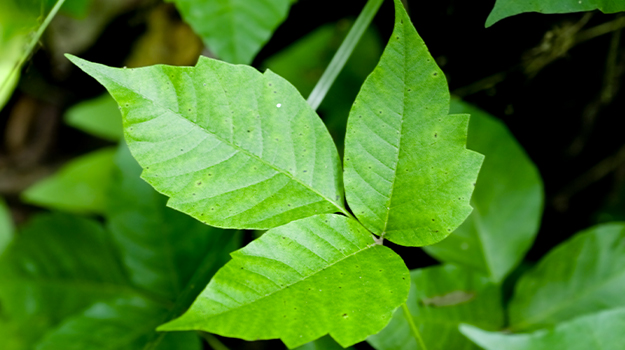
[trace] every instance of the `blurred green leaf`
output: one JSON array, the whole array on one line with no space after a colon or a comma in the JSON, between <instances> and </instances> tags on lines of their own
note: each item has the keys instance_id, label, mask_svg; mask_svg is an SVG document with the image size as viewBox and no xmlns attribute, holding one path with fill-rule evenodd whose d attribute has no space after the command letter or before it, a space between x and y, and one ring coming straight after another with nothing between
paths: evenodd
<instances>
[{"instance_id":1,"label":"blurred green leaf","mask_svg":"<svg viewBox=\"0 0 625 350\"><path fill-rule=\"evenodd\" d=\"M36 350L82 350L91 349L124 350L143 349L161 320L168 310L159 304L138 296L124 297L96 303L84 311L64 321L59 327L48 333L38 345ZM202 350L200 339L196 334L190 332L166 334L161 344L170 346L162 346L154 348L166 350L174 349L191 350Z\"/></svg>"},{"instance_id":2,"label":"blurred green leaf","mask_svg":"<svg viewBox=\"0 0 625 350\"><path fill-rule=\"evenodd\" d=\"M471 202L474 210L464 223L442 242L423 248L431 255L439 260L468 266L484 273L496 282L501 282L510 271L518 265L533 242L539 228L544 199L542 180L536 167L503 123L480 109L458 100L452 100L451 113L471 114L468 137L467 147L486 156L479 174Z\"/></svg>"},{"instance_id":3,"label":"blurred green leaf","mask_svg":"<svg viewBox=\"0 0 625 350\"><path fill-rule=\"evenodd\" d=\"M176 300L202 261L206 259L212 259L213 270L204 272L211 276L230 259L228 253L239 247L239 235L234 231L228 231L208 226L180 212L166 207L167 197L158 193L148 184L140 178L141 168L131 155L127 146L121 145L116 155L116 166L110 191L107 214L109 228L120 247L122 258L128 268L130 278L134 284L172 301Z\"/></svg>"},{"instance_id":4,"label":"blurred green leaf","mask_svg":"<svg viewBox=\"0 0 625 350\"><path fill-rule=\"evenodd\" d=\"M203 40L206 46L221 59L227 62L239 64L250 64L258 52L269 39L277 27L287 16L290 7L294 0L165 0L175 3L183 18Z\"/></svg>"},{"instance_id":5,"label":"blurred green leaf","mask_svg":"<svg viewBox=\"0 0 625 350\"><path fill-rule=\"evenodd\" d=\"M0 256L4 250L13 238L14 230L12 218L9 209L6 204L2 198L0 198Z\"/></svg>"},{"instance_id":6,"label":"blurred green leaf","mask_svg":"<svg viewBox=\"0 0 625 350\"><path fill-rule=\"evenodd\" d=\"M44 214L36 217L29 222L0 258L0 301L3 315L26 337L18 341L27 344L32 344L48 330L58 324L65 318L89 306L94 302L109 299L123 295L133 295L139 292L130 285L128 279L111 238L97 222L66 214Z\"/></svg>"},{"instance_id":7,"label":"blurred green leaf","mask_svg":"<svg viewBox=\"0 0 625 350\"><path fill-rule=\"evenodd\" d=\"M320 119L291 84L271 71L262 74L250 67L201 57L195 67L154 66L136 69L117 69L68 56L77 65L107 87L122 108L126 140L134 156L144 168L142 177L159 191L170 197L168 205L213 226L229 228L266 229L282 225L291 221L321 213L345 212L338 154L330 135Z\"/></svg>"},{"instance_id":8,"label":"blurred green leaf","mask_svg":"<svg viewBox=\"0 0 625 350\"><path fill-rule=\"evenodd\" d=\"M612 13L625 11L625 2L618 0L533 0L527 1L505 0L497 0L493 9L488 17L486 23L486 27L490 26L502 19L508 17L522 13L529 12L537 12L545 14L564 13L599 10L605 13Z\"/></svg>"},{"instance_id":9,"label":"blurred green leaf","mask_svg":"<svg viewBox=\"0 0 625 350\"><path fill-rule=\"evenodd\" d=\"M51 19L56 14L50 10L58 3L60 4L65 0L1 0L0 5L0 51L3 55L0 55L0 110L4 106L14 90L19 78L21 68L38 41L41 34Z\"/></svg>"},{"instance_id":10,"label":"blurred green leaf","mask_svg":"<svg viewBox=\"0 0 625 350\"><path fill-rule=\"evenodd\" d=\"M401 2L395 0L395 26L389 42L377 66L364 83L350 111L345 140L344 179L346 197L350 208L363 225L372 232L394 243L409 246L425 246L441 241L460 225L473 210L469 204L483 156L465 148L469 117L465 115L448 115L450 99L446 78L434 61L423 41L419 36Z\"/></svg>"},{"instance_id":11,"label":"blurred green leaf","mask_svg":"<svg viewBox=\"0 0 625 350\"><path fill-rule=\"evenodd\" d=\"M354 220L343 216L327 214L302 219L270 230L244 248L233 253L233 259L219 271L185 314L181 317L160 327L159 330L201 330L225 336L250 340L279 338L291 349L328 334L344 347L350 346L381 330L389 322L393 311L406 300L409 286L408 271L400 257L388 248L375 243L371 235Z\"/></svg>"},{"instance_id":12,"label":"blurred green leaf","mask_svg":"<svg viewBox=\"0 0 625 350\"><path fill-rule=\"evenodd\" d=\"M115 151L111 148L105 148L76 158L67 163L55 174L35 184L22 193L21 199L25 202L48 208L79 213L94 213L101 214L105 212L106 200L107 196L106 192L110 179Z\"/></svg>"},{"instance_id":13,"label":"blurred green leaf","mask_svg":"<svg viewBox=\"0 0 625 350\"><path fill-rule=\"evenodd\" d=\"M407 304L415 324L419 329L428 350L461 350L478 349L460 333L457 326L461 323L470 323L489 330L499 330L504 324L504 312L499 288L487 276L464 267L451 265L443 265L411 271L411 287ZM418 349L418 345L412 333L404 312L400 309L396 311L389 325L379 333L368 338L368 343L378 350L409 350Z\"/></svg>"},{"instance_id":14,"label":"blurred green leaf","mask_svg":"<svg viewBox=\"0 0 625 350\"><path fill-rule=\"evenodd\" d=\"M578 316L601 310L625 306L625 254L625 223L613 223L596 226L581 232L552 250L532 269L520 278L516 286L514 295L509 306L510 328L516 331L529 330L551 326Z\"/></svg>"},{"instance_id":15,"label":"blurred green leaf","mask_svg":"<svg viewBox=\"0 0 625 350\"><path fill-rule=\"evenodd\" d=\"M468 325L460 325L460 331L484 349L489 350L552 350L556 349L577 350L609 350L622 349L625 342L625 309L615 309L592 314L574 319L549 328L536 331L532 333L516 334L505 334L485 331L476 327Z\"/></svg>"},{"instance_id":16,"label":"blurred green leaf","mask_svg":"<svg viewBox=\"0 0 625 350\"><path fill-rule=\"evenodd\" d=\"M66 0L61 9L62 13L70 16L77 19L83 19L88 15L92 1L93 0Z\"/></svg>"},{"instance_id":17,"label":"blurred green leaf","mask_svg":"<svg viewBox=\"0 0 625 350\"><path fill-rule=\"evenodd\" d=\"M123 136L122 118L117 104L110 94L106 93L96 98L82 102L73 106L65 113L65 122L69 125L93 135L112 141L119 141Z\"/></svg>"}]
</instances>

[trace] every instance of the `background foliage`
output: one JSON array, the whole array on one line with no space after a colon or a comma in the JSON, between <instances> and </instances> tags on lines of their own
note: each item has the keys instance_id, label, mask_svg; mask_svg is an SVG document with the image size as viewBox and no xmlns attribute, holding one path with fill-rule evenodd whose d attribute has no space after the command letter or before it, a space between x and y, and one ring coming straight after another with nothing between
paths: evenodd
<instances>
[{"instance_id":1,"label":"background foliage","mask_svg":"<svg viewBox=\"0 0 625 350\"><path fill-rule=\"evenodd\" d=\"M66 1L22 70L15 92L11 94L16 78L2 87L0 101L7 100L0 113L0 338L7 349L220 347L209 335L204 345L197 333L156 333L153 329L185 312L213 274L229 259L228 254L260 233L252 231L238 233L217 230L164 206L166 199L137 177L140 169L124 145L118 143L122 130L116 103L61 55L67 52L111 66L132 68L160 63L194 66L200 53L236 63L249 63L263 70L267 67L292 83L306 97L322 73L365 1L347 1L339 8L331 1L273 1L269 12L258 17L251 9L267 1L235 1L211 22L233 28L226 32L193 18L190 9L202 1ZM605 14L600 11L546 15L529 12L537 8L506 8L506 3L406 2L411 18L448 80L452 94L452 113L471 113L468 147L487 156L470 203L476 210L448 239L423 250L390 245L412 269L408 314L397 309L388 329L355 346L360 349L415 349L416 344L408 326L414 322L430 349L539 349L556 347L612 349L623 340L614 336L620 332L605 331L602 344L587 345L584 333L599 322L618 328L622 322L623 284L622 223L597 224L625 219L625 148L617 124L625 99L621 87L625 71L625 46L620 35L625 22L619 14ZM363 81L376 65L393 27L392 2L387 1L318 110L342 156L347 116ZM0 13L0 44L7 53L0 61L0 77L27 53L22 49L55 2L8 2ZM273 349L282 345L271 341L250 342L221 338L232 349ZM586 8L558 7L567 1L551 1L555 9L544 13L599 9L606 13L622 10L597 4ZM303 346L304 350L338 346L328 337ZM494 332L504 328L523 333L512 336ZM84 337L97 327L99 336ZM13 40L12 33L27 33Z\"/></svg>"}]
</instances>

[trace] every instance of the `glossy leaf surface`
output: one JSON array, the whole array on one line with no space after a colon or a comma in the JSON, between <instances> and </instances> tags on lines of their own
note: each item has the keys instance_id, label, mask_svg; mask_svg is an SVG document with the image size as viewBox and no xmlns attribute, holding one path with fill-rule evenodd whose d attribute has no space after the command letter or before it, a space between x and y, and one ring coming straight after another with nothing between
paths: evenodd
<instances>
[{"instance_id":1,"label":"glossy leaf surface","mask_svg":"<svg viewBox=\"0 0 625 350\"><path fill-rule=\"evenodd\" d=\"M482 348L488 350L551 350L556 349L579 350L606 350L621 349L625 341L623 330L625 326L625 309L615 309L592 314L574 319L570 321L559 324L552 328L539 330L532 333L518 334L505 334L485 331L476 327L468 325L462 325L459 330Z\"/></svg>"},{"instance_id":2,"label":"glossy leaf surface","mask_svg":"<svg viewBox=\"0 0 625 350\"><path fill-rule=\"evenodd\" d=\"M202 57L196 67L155 66L137 69L115 69L69 56L72 61L104 85L122 108L126 138L130 149L144 169L142 177L159 191L171 197L168 205L213 226L232 228L267 229L301 218L317 214L344 211L339 159L335 145L320 119L291 84L268 70L264 75L250 67L234 65Z\"/></svg>"},{"instance_id":3,"label":"glossy leaf surface","mask_svg":"<svg viewBox=\"0 0 625 350\"><path fill-rule=\"evenodd\" d=\"M605 13L612 13L625 11L625 2L618 0L531 0L524 1L505 0L497 0L497 1L486 22L486 27L490 26L502 19L525 12L537 12L545 14L564 13L599 10Z\"/></svg>"},{"instance_id":4,"label":"glossy leaf surface","mask_svg":"<svg viewBox=\"0 0 625 350\"><path fill-rule=\"evenodd\" d=\"M411 313L414 324L418 327L428 350L445 350L449 349L460 350L478 349L475 345L458 332L459 323L470 323L489 330L497 330L503 325L504 315L499 288L484 275L473 271L467 268L451 265L444 265L434 267L419 269L411 271L411 288L407 304ZM419 348L410 328L408 321L403 310L399 309L395 313L392 320L386 328L379 333L368 338L368 342L377 350L410 350Z\"/></svg>"},{"instance_id":5,"label":"glossy leaf surface","mask_svg":"<svg viewBox=\"0 0 625 350\"><path fill-rule=\"evenodd\" d=\"M455 113L466 113L471 115L467 147L485 155L485 159L479 174L471 201L474 209L467 220L446 239L432 246L424 247L427 252L439 260L471 267L491 277L494 282L501 282L505 277L523 258L530 247L538 231L544 198L542 181L536 167L503 123L479 109L459 100L452 100L451 111Z\"/></svg>"},{"instance_id":6,"label":"glossy leaf surface","mask_svg":"<svg viewBox=\"0 0 625 350\"><path fill-rule=\"evenodd\" d=\"M245 64L250 64L260 49L268 40L278 26L287 16L290 6L295 0L166 0L175 3L183 18L203 40L206 46L221 59L230 63Z\"/></svg>"},{"instance_id":7,"label":"glossy leaf surface","mask_svg":"<svg viewBox=\"0 0 625 350\"><path fill-rule=\"evenodd\" d=\"M435 63L411 22L400 1L396 0L395 29L378 65L365 82L350 112L345 143L344 176L347 200L355 215L371 231L401 245L422 246L436 243L448 235L465 220L472 210L469 202L483 157L465 148L469 116L465 115L448 115L450 99L445 76Z\"/></svg>"},{"instance_id":8,"label":"glossy leaf surface","mask_svg":"<svg viewBox=\"0 0 625 350\"><path fill-rule=\"evenodd\" d=\"M79 213L103 213L105 209L107 196L106 189L110 181L110 176L113 166L114 149L108 148L86 154L70 161L61 168L58 172L28 188L22 195L22 199L28 203L48 208Z\"/></svg>"},{"instance_id":9,"label":"glossy leaf surface","mask_svg":"<svg viewBox=\"0 0 625 350\"><path fill-rule=\"evenodd\" d=\"M70 108L65 115L65 123L93 135L112 141L119 141L123 136L122 119L117 104L113 98L108 93L96 98L82 102Z\"/></svg>"},{"instance_id":10,"label":"glossy leaf surface","mask_svg":"<svg viewBox=\"0 0 625 350\"><path fill-rule=\"evenodd\" d=\"M601 310L625 306L625 243L625 224L614 223L597 226L577 234L571 239L555 248L547 255L531 270L520 278L516 286L514 294L509 306L510 328L514 330L528 330L555 325L578 316Z\"/></svg>"},{"instance_id":11,"label":"glossy leaf surface","mask_svg":"<svg viewBox=\"0 0 625 350\"><path fill-rule=\"evenodd\" d=\"M244 248L232 254L233 259L218 272L188 311L182 317L160 327L159 330L201 330L226 336L250 340L279 338L290 348L297 347L329 333L343 347L350 346L381 330L391 318L392 312L406 300L409 288L409 275L402 259L388 248L375 243L371 235L354 220L342 216L326 214L304 219L270 230ZM245 326L241 327L241 320L245 320Z\"/></svg>"}]
</instances>

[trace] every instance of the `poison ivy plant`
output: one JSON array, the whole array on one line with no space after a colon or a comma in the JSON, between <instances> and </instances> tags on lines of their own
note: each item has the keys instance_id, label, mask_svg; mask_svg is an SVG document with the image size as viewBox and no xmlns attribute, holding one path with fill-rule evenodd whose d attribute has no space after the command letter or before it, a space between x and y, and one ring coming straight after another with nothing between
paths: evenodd
<instances>
[{"instance_id":1,"label":"poison ivy plant","mask_svg":"<svg viewBox=\"0 0 625 350\"><path fill-rule=\"evenodd\" d=\"M4 201L0 197L0 255L13 238L13 230L14 232L13 224L10 212Z\"/></svg>"},{"instance_id":2,"label":"poison ivy plant","mask_svg":"<svg viewBox=\"0 0 625 350\"><path fill-rule=\"evenodd\" d=\"M601 310L625 306L625 296L622 292L625 287L625 247L622 243L625 239L625 223L611 223L597 226L581 232L568 241L555 248L547 255L531 270L520 278L509 306L510 328L515 331L536 329L551 326L578 316Z\"/></svg>"},{"instance_id":3,"label":"poison ivy plant","mask_svg":"<svg viewBox=\"0 0 625 350\"><path fill-rule=\"evenodd\" d=\"M104 85L121 107L125 136L130 150L143 168L142 178L169 197L168 205L213 226L270 230L232 256L233 260L223 267L182 317L160 326L159 330L198 330L251 340L280 338L290 349L329 334L342 346L350 346L383 329L396 309L406 300L409 288L409 273L401 258L365 229L344 206L340 160L335 146L323 123L292 85L268 69L263 75L250 67L226 63L202 57L195 67L156 66L137 69L115 69L68 56L73 62ZM385 200L358 186L345 186L352 209L368 228L392 241L412 246L433 243L447 236L472 211L468 203L483 156L465 149L468 115L448 116L449 95L445 79L417 34L400 1L395 0L396 14L394 34L373 74L366 81L352 109L346 134L361 137L346 143L346 180L353 181L355 167L368 166L371 159L360 159L352 153L364 146L378 150L376 164L392 164L388 196ZM351 192L367 200L369 206L394 208L387 210L382 231L358 211L362 202L352 202ZM371 131L359 120L362 114L374 122L388 121ZM394 152L387 151L390 143L398 144Z\"/></svg>"},{"instance_id":4,"label":"poison ivy plant","mask_svg":"<svg viewBox=\"0 0 625 350\"><path fill-rule=\"evenodd\" d=\"M108 140L118 142L123 136L123 130L121 120L121 115L119 112L117 103L111 98L110 94L105 94L96 98L82 102L70 108L65 114L64 119L67 124L88 133Z\"/></svg>"},{"instance_id":5,"label":"poison ivy plant","mask_svg":"<svg viewBox=\"0 0 625 350\"><path fill-rule=\"evenodd\" d=\"M625 11L625 2L617 0L534 0L526 1L504 0L497 0L495 5L486 22L486 27L490 26L502 19L525 12L537 12L546 14L578 12L585 11L599 10L605 13L612 13Z\"/></svg>"},{"instance_id":6,"label":"poison ivy plant","mask_svg":"<svg viewBox=\"0 0 625 350\"><path fill-rule=\"evenodd\" d=\"M116 69L92 63L70 56L71 60L106 86L122 108L126 138L130 149L144 169L142 177L159 191L171 197L168 205L213 226L234 228L269 229L311 215L341 211L345 213L338 155L327 129L293 86L270 71L262 75L250 67L234 65L202 57L195 68L158 66L136 69ZM165 89L157 88L164 83Z\"/></svg>"},{"instance_id":7,"label":"poison ivy plant","mask_svg":"<svg viewBox=\"0 0 625 350\"><path fill-rule=\"evenodd\" d=\"M460 331L484 349L489 350L549 350L553 349L584 350L588 349L599 350L607 350L618 349L623 346L623 340L622 331L625 326L625 309L615 309L601 312L581 317L556 325L555 327L522 334L507 334L488 332L469 325L461 325Z\"/></svg>"},{"instance_id":8,"label":"poison ivy plant","mask_svg":"<svg viewBox=\"0 0 625 350\"><path fill-rule=\"evenodd\" d=\"M113 168L113 160L115 152L114 148L105 148L74 159L66 164L55 174L35 184L22 193L21 197L24 202L48 208L79 213L93 213L102 214L105 210L107 196L106 192L110 179L110 175Z\"/></svg>"},{"instance_id":9,"label":"poison ivy plant","mask_svg":"<svg viewBox=\"0 0 625 350\"><path fill-rule=\"evenodd\" d=\"M542 181L536 167L503 123L479 109L459 100L452 100L451 111L455 113L466 113L471 115L467 147L486 156L477 181L471 202L474 209L469 218L443 242L423 248L432 256L442 261L469 266L484 273L496 282L501 282L512 269L520 262L531 245L538 231L544 198Z\"/></svg>"},{"instance_id":10,"label":"poison ivy plant","mask_svg":"<svg viewBox=\"0 0 625 350\"><path fill-rule=\"evenodd\" d=\"M504 325L504 317L500 289L485 275L467 268L450 264L411 271L411 288L407 304L411 319L409 320L405 310L397 310L388 326L379 333L368 338L368 342L377 350L411 350L420 348L412 333L411 325L417 326L428 350L451 350L478 349L457 330L460 323L469 323L490 330L497 330Z\"/></svg>"},{"instance_id":11,"label":"poison ivy plant","mask_svg":"<svg viewBox=\"0 0 625 350\"><path fill-rule=\"evenodd\" d=\"M371 231L397 244L412 246L423 246L435 243L445 238L463 222L472 210L469 201L484 156L465 149L469 115L448 115L450 99L445 77L432 58L402 6L397 6L394 31L378 65L365 82L350 112L345 140L344 177L347 200L356 217Z\"/></svg>"},{"instance_id":12,"label":"poison ivy plant","mask_svg":"<svg viewBox=\"0 0 625 350\"><path fill-rule=\"evenodd\" d=\"M277 27L287 16L290 6L297 0L165 0L175 3L183 18L203 40L209 50L225 61L232 63L250 64L260 49L269 39Z\"/></svg>"}]
</instances>

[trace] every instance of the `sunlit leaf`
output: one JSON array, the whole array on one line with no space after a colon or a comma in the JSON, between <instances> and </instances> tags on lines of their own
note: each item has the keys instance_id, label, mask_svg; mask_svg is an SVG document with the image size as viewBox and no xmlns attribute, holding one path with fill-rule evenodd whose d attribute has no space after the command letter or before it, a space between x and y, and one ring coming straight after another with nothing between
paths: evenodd
<instances>
[{"instance_id":1,"label":"sunlit leaf","mask_svg":"<svg viewBox=\"0 0 625 350\"><path fill-rule=\"evenodd\" d=\"M409 287L408 271L400 257L386 247L376 244L371 235L354 220L342 216L326 214L304 219L270 230L246 247L232 254L233 259L219 271L187 312L180 318L161 326L158 330L203 330L225 336L250 340L279 338L290 348L297 347L329 333L343 348L352 345L379 331L388 323L394 310L406 300ZM245 326L240 325L245 319Z\"/></svg>"},{"instance_id":2,"label":"sunlit leaf","mask_svg":"<svg viewBox=\"0 0 625 350\"><path fill-rule=\"evenodd\" d=\"M504 315L500 290L487 276L464 267L449 265L411 270L411 289L407 303L414 322L423 338L428 350L461 350L478 349L458 331L458 324L463 323L470 323L489 330L498 330L503 325ZM411 350L419 348L417 343L412 333L404 312L400 309L396 311L391 322L383 331L368 338L368 342L377 350Z\"/></svg>"},{"instance_id":3,"label":"sunlit leaf","mask_svg":"<svg viewBox=\"0 0 625 350\"><path fill-rule=\"evenodd\" d=\"M575 317L601 310L625 306L625 239L625 224L615 223L596 226L577 234L569 240L555 248L547 255L531 270L519 279L509 307L510 328L514 330L531 330L543 327L552 326Z\"/></svg>"},{"instance_id":4,"label":"sunlit leaf","mask_svg":"<svg viewBox=\"0 0 625 350\"><path fill-rule=\"evenodd\" d=\"M356 217L371 231L401 245L422 246L435 243L446 237L463 222L472 210L469 202L483 157L465 148L469 116L465 115L448 115L450 99L445 77L432 58L422 40L418 35L400 1L395 0L396 14L395 29L377 67L364 83L350 113L345 141L344 176L347 200Z\"/></svg>"},{"instance_id":5,"label":"sunlit leaf","mask_svg":"<svg viewBox=\"0 0 625 350\"><path fill-rule=\"evenodd\" d=\"M429 254L442 261L469 266L490 276L493 281L500 282L523 258L530 247L538 231L544 199L542 181L536 167L502 122L475 107L458 100L452 100L451 111L455 113L467 113L471 115L467 147L485 155L485 159L478 178L471 202L474 209L469 218L448 237L439 243L424 248Z\"/></svg>"},{"instance_id":6,"label":"sunlit leaf","mask_svg":"<svg viewBox=\"0 0 625 350\"><path fill-rule=\"evenodd\" d=\"M344 211L339 157L328 131L315 113L292 85L269 70L264 75L251 68L201 57L196 67L155 66L136 69L115 69L69 56L72 61L107 87L122 109L126 139L134 156L144 168L142 177L159 191L171 197L168 205L213 226L232 228L267 229L301 218L317 214Z\"/></svg>"},{"instance_id":7,"label":"sunlit leaf","mask_svg":"<svg viewBox=\"0 0 625 350\"><path fill-rule=\"evenodd\" d=\"M525 12L537 12L545 14L564 13L599 10L605 13L612 13L625 11L625 2L617 0L533 0L527 1L505 0L497 0L493 9L488 17L486 23L486 27L490 26L502 19Z\"/></svg>"},{"instance_id":8,"label":"sunlit leaf","mask_svg":"<svg viewBox=\"0 0 625 350\"><path fill-rule=\"evenodd\" d=\"M231 63L250 64L260 49L269 39L277 27L287 16L290 6L296 0L166 0L175 3L182 16L203 40L207 47L220 58Z\"/></svg>"},{"instance_id":9,"label":"sunlit leaf","mask_svg":"<svg viewBox=\"0 0 625 350\"><path fill-rule=\"evenodd\" d=\"M488 350L551 350L555 349L578 350L612 350L622 348L625 341L625 335L622 331L625 327L625 308L600 312L577 318L557 325L551 328L536 331L532 333L516 334L505 334L485 331L479 328L468 325L462 325L459 330L482 348Z\"/></svg>"},{"instance_id":10,"label":"sunlit leaf","mask_svg":"<svg viewBox=\"0 0 625 350\"><path fill-rule=\"evenodd\" d=\"M72 160L66 164L55 174L35 184L22 193L22 201L48 208L79 213L104 213L106 204L106 188L110 181L110 177L113 165L114 149L107 148L84 155Z\"/></svg>"}]
</instances>

